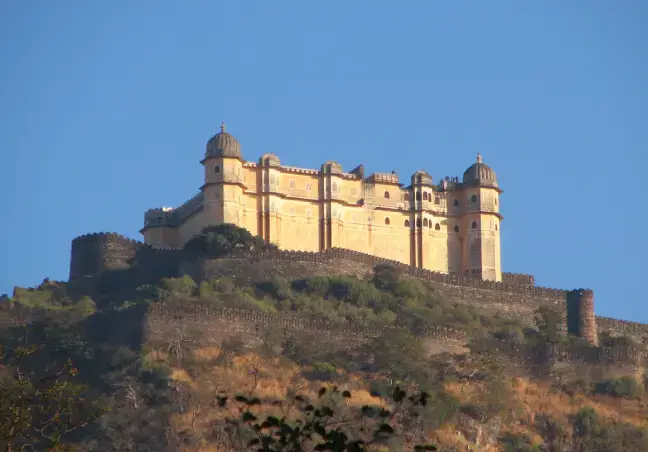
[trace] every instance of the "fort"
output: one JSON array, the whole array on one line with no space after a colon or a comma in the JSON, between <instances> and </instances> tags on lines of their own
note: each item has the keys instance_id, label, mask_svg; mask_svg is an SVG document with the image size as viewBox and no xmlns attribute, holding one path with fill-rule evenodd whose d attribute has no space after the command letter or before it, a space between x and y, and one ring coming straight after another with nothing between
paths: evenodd
<instances>
[{"instance_id":1,"label":"fort","mask_svg":"<svg viewBox=\"0 0 648 452\"><path fill-rule=\"evenodd\" d=\"M260 282L276 276L295 279L311 275L347 274L365 276L378 264L391 264L409 276L427 281L446 299L472 305L531 323L534 311L542 305L562 312L565 331L597 345L599 332L632 336L641 344L648 335L648 325L594 316L594 292L586 289L568 290L537 287L532 275L502 272L500 262L500 228L499 197L502 193L493 170L484 164L481 157L464 172L463 179L447 177L434 186L431 175L422 170L412 174L410 186L404 187L394 173L365 176L362 165L346 174L336 162L326 162L319 171L282 166L276 156L265 153L256 164L243 161L239 143L222 125L221 132L209 140L203 160L205 179L199 194L177 209L162 208L145 212L143 243L114 233L94 233L75 238L72 242L69 283L77 287L97 285L104 277L123 277L135 284L150 283L160 278L187 275L198 281L226 275L249 283ZM218 259L188 258L182 247L206 226L231 222L281 248L262 252L241 251ZM103 283L118 287L121 280L113 279Z\"/></svg>"}]
</instances>

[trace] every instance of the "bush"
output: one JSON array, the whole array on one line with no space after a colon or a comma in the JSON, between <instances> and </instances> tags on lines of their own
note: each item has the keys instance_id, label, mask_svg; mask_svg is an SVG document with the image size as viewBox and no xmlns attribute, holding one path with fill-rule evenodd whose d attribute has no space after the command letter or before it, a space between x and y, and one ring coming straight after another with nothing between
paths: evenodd
<instances>
[{"instance_id":1,"label":"bush","mask_svg":"<svg viewBox=\"0 0 648 452\"><path fill-rule=\"evenodd\" d=\"M638 383L636 379L630 376L625 376L617 379L611 379L601 382L596 385L595 392L599 394L606 394L621 398L635 398L640 397L643 393L643 387Z\"/></svg>"}]
</instances>

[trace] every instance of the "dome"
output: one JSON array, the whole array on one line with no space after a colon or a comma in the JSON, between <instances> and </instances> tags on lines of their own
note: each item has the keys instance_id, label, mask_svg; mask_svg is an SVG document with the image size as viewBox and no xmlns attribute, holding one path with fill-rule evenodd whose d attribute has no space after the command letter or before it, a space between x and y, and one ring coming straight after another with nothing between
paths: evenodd
<instances>
[{"instance_id":1,"label":"dome","mask_svg":"<svg viewBox=\"0 0 648 452\"><path fill-rule=\"evenodd\" d=\"M412 185L417 184L421 184L432 185L433 181L431 175L424 170L417 170L411 177L411 183Z\"/></svg>"},{"instance_id":2,"label":"dome","mask_svg":"<svg viewBox=\"0 0 648 452\"><path fill-rule=\"evenodd\" d=\"M210 156L225 157L242 158L240 147L240 143L231 135L225 131L225 125L223 121L221 124L221 132L212 137L207 143L205 156Z\"/></svg>"},{"instance_id":3,"label":"dome","mask_svg":"<svg viewBox=\"0 0 648 452\"><path fill-rule=\"evenodd\" d=\"M476 185L497 187L498 185L495 173L488 165L484 164L481 156L478 152L476 162L465 171L463 175L463 184Z\"/></svg>"}]
</instances>

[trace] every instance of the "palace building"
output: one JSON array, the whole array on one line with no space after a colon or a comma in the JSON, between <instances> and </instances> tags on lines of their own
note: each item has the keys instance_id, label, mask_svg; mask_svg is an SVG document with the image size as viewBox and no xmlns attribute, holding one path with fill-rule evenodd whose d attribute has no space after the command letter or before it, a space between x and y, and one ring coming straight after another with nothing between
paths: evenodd
<instances>
[{"instance_id":1,"label":"palace building","mask_svg":"<svg viewBox=\"0 0 648 452\"><path fill-rule=\"evenodd\" d=\"M256 163L244 160L239 142L221 124L221 131L209 140L201 163L204 167L204 182L198 194L177 208L159 208L146 211L143 232L145 243L158 248L179 248L206 226L227 223L238 225L285 250L321 251L331 248L343 248L370 254L433 271L462 274L469 273L485 280L501 281L500 228L499 197L502 193L493 170L484 163L481 156L464 172L462 180L447 177L435 183L431 175L421 169L411 176L409 185L403 184L396 173L376 173L366 176L362 165L346 173L336 161L325 162L318 170L284 166L275 154L264 154Z\"/></svg>"}]
</instances>

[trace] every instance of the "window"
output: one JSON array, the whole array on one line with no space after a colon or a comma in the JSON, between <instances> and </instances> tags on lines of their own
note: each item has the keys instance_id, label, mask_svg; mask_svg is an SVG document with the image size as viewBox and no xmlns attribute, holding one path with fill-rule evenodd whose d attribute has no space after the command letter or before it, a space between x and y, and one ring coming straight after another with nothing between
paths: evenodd
<instances>
[{"instance_id":1,"label":"window","mask_svg":"<svg viewBox=\"0 0 648 452\"><path fill-rule=\"evenodd\" d=\"M409 201L410 197L408 192L404 193L404 201Z\"/></svg>"},{"instance_id":2,"label":"window","mask_svg":"<svg viewBox=\"0 0 648 452\"><path fill-rule=\"evenodd\" d=\"M472 203L476 203L477 201L477 196L473 194L471 197L471 201Z\"/></svg>"},{"instance_id":3,"label":"window","mask_svg":"<svg viewBox=\"0 0 648 452\"><path fill-rule=\"evenodd\" d=\"M390 197L390 195L388 191L385 191L384 196L385 199L389 199Z\"/></svg>"},{"instance_id":4,"label":"window","mask_svg":"<svg viewBox=\"0 0 648 452\"><path fill-rule=\"evenodd\" d=\"M460 206L459 205L459 201L460 200L456 199L453 201L453 205L456 207Z\"/></svg>"},{"instance_id":5,"label":"window","mask_svg":"<svg viewBox=\"0 0 648 452\"><path fill-rule=\"evenodd\" d=\"M472 229L477 229L477 224L476 222L472 222L472 226L471 224Z\"/></svg>"},{"instance_id":6,"label":"window","mask_svg":"<svg viewBox=\"0 0 648 452\"><path fill-rule=\"evenodd\" d=\"M312 183L310 182L306 182L306 190L311 190L312 188Z\"/></svg>"},{"instance_id":7,"label":"window","mask_svg":"<svg viewBox=\"0 0 648 452\"><path fill-rule=\"evenodd\" d=\"M338 187L337 183L333 182L332 186L332 190L333 192L337 192L338 191Z\"/></svg>"},{"instance_id":8,"label":"window","mask_svg":"<svg viewBox=\"0 0 648 452\"><path fill-rule=\"evenodd\" d=\"M385 217L385 225L390 225L390 221L389 217Z\"/></svg>"},{"instance_id":9,"label":"window","mask_svg":"<svg viewBox=\"0 0 648 452\"><path fill-rule=\"evenodd\" d=\"M312 215L312 213L310 209L307 209L306 214L307 212L307 216L309 219Z\"/></svg>"},{"instance_id":10,"label":"window","mask_svg":"<svg viewBox=\"0 0 648 452\"><path fill-rule=\"evenodd\" d=\"M422 224L421 219L417 219L416 226L419 228L421 228Z\"/></svg>"},{"instance_id":11,"label":"window","mask_svg":"<svg viewBox=\"0 0 648 452\"><path fill-rule=\"evenodd\" d=\"M428 225L428 220L426 217L423 221L423 226L427 227Z\"/></svg>"},{"instance_id":12,"label":"window","mask_svg":"<svg viewBox=\"0 0 648 452\"><path fill-rule=\"evenodd\" d=\"M293 179L289 180L289 188L294 189L295 187L295 180L291 180Z\"/></svg>"},{"instance_id":13,"label":"window","mask_svg":"<svg viewBox=\"0 0 648 452\"><path fill-rule=\"evenodd\" d=\"M217 164L214 168L214 172L218 174L219 172L220 174L220 166L218 165Z\"/></svg>"},{"instance_id":14,"label":"window","mask_svg":"<svg viewBox=\"0 0 648 452\"><path fill-rule=\"evenodd\" d=\"M497 205L498 201L497 202L497 198L494 199L494 204Z\"/></svg>"},{"instance_id":15,"label":"window","mask_svg":"<svg viewBox=\"0 0 648 452\"><path fill-rule=\"evenodd\" d=\"M423 200L426 201L428 200L428 194L429 193L425 192L423 194Z\"/></svg>"},{"instance_id":16,"label":"window","mask_svg":"<svg viewBox=\"0 0 648 452\"><path fill-rule=\"evenodd\" d=\"M410 223L409 220L406 219L404 222L404 226L406 227L410 227Z\"/></svg>"},{"instance_id":17,"label":"window","mask_svg":"<svg viewBox=\"0 0 648 452\"><path fill-rule=\"evenodd\" d=\"M419 201L421 200L421 194L420 192L416 192L416 200Z\"/></svg>"},{"instance_id":18,"label":"window","mask_svg":"<svg viewBox=\"0 0 648 452\"><path fill-rule=\"evenodd\" d=\"M495 231L498 231L498 226L499 225L495 224Z\"/></svg>"},{"instance_id":19,"label":"window","mask_svg":"<svg viewBox=\"0 0 648 452\"><path fill-rule=\"evenodd\" d=\"M438 231L440 230L440 224L438 223L436 223L434 227L435 230Z\"/></svg>"},{"instance_id":20,"label":"window","mask_svg":"<svg viewBox=\"0 0 648 452\"><path fill-rule=\"evenodd\" d=\"M440 203L440 199L439 197L435 197L434 200L434 204L439 205Z\"/></svg>"},{"instance_id":21,"label":"window","mask_svg":"<svg viewBox=\"0 0 648 452\"><path fill-rule=\"evenodd\" d=\"M454 230L455 233L458 233L459 231L460 230L458 225L455 225Z\"/></svg>"}]
</instances>

